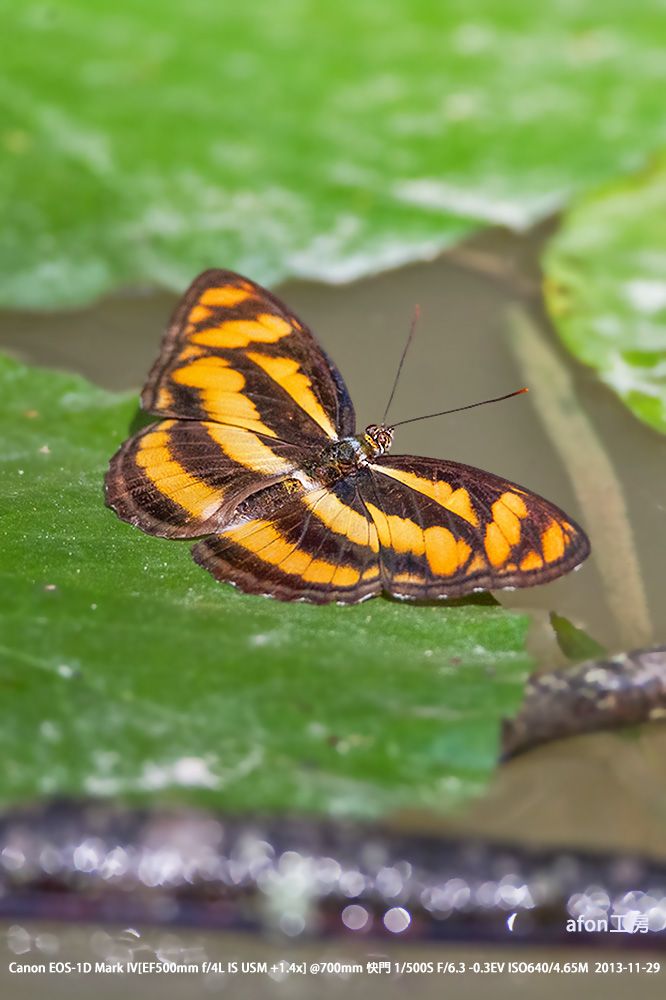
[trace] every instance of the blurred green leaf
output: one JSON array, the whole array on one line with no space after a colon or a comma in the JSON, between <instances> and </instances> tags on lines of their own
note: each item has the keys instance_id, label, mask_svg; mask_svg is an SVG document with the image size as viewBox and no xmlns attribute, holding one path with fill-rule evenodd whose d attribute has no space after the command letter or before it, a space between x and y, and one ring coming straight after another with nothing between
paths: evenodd
<instances>
[{"instance_id":1,"label":"blurred green leaf","mask_svg":"<svg viewBox=\"0 0 666 1000\"><path fill-rule=\"evenodd\" d=\"M548 248L545 259L545 293L550 314L565 345L581 361L595 368L602 380L616 392L638 419L666 434L666 157L662 157L641 173L609 185L576 203L564 218L563 225Z\"/></svg>"},{"instance_id":2,"label":"blurred green leaf","mask_svg":"<svg viewBox=\"0 0 666 1000\"><path fill-rule=\"evenodd\" d=\"M393 0L341 0L334 4L279 0L234 4L203 0L61 0L57 3L0 0L3 40L0 145L0 303L32 307L81 303L118 286L151 283L181 289L205 266L234 267L268 283L293 274L341 280L434 253L480 224L526 226L578 191L631 167L666 136L663 108L663 6L660 0L528 4L520 0Z\"/></svg>"},{"instance_id":3,"label":"blurred green leaf","mask_svg":"<svg viewBox=\"0 0 666 1000\"><path fill-rule=\"evenodd\" d=\"M591 636L582 629L574 625L569 619L554 612L550 613L550 622L560 649L568 659L574 662L579 662L589 659L599 658L606 654L607 650Z\"/></svg>"},{"instance_id":4,"label":"blurred green leaf","mask_svg":"<svg viewBox=\"0 0 666 1000\"><path fill-rule=\"evenodd\" d=\"M0 738L0 801L60 793L88 793L147 797L161 792L232 808L309 810L370 815L403 805L424 805L441 810L484 785L496 760L499 719L518 709L524 677L532 665L524 649L527 617L483 604L414 607L379 599L354 607L286 605L264 598L247 596L216 582L190 560L189 545L151 538L121 522L103 504L102 479L108 458L125 435L136 410L133 397L108 394L75 376L33 369L0 357L0 415L9 444L0 458L1 559L0 566L0 695L4 709Z\"/></svg>"}]
</instances>

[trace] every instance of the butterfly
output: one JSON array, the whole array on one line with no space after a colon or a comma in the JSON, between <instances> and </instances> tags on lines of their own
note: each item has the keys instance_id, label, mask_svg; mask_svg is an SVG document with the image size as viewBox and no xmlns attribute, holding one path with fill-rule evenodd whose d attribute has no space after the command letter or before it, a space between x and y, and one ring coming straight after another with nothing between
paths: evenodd
<instances>
[{"instance_id":1,"label":"butterfly","mask_svg":"<svg viewBox=\"0 0 666 1000\"><path fill-rule=\"evenodd\" d=\"M453 598L482 590L525 587L553 580L577 566L590 552L585 532L551 502L503 478L463 464L430 458L389 454L395 428L381 423L356 433L354 408L341 376L309 330L279 299L257 284L228 270L208 270L195 279L176 309L141 397L143 408L161 419L130 437L113 456L106 477L106 502L120 518L150 534L170 538L198 538L192 558L216 577L246 592L291 601L357 603L382 592L405 600Z\"/></svg>"}]
</instances>

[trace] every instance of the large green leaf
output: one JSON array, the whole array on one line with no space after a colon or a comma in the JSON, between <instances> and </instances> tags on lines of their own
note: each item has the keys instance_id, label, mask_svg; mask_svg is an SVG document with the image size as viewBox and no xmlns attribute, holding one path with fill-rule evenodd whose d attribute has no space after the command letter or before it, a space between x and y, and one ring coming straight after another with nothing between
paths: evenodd
<instances>
[{"instance_id":1,"label":"large green leaf","mask_svg":"<svg viewBox=\"0 0 666 1000\"><path fill-rule=\"evenodd\" d=\"M340 0L332 4L286 0L222 3L211 0L61 0L56 4L0 0L4 17L0 147L0 303L31 307L83 302L111 288L148 282L181 288L205 265L232 266L267 282L293 273L339 280L434 252L479 224L526 225L578 190L624 170L666 137L663 109L663 6L660 0L527 3L522 0Z\"/></svg>"},{"instance_id":2,"label":"large green leaf","mask_svg":"<svg viewBox=\"0 0 666 1000\"><path fill-rule=\"evenodd\" d=\"M594 367L603 381L615 391L637 417L660 432L666 433L666 158L662 158L638 175L625 179L581 200L566 215L562 227L549 248L545 259L546 299L554 322L567 348L583 362Z\"/></svg>"},{"instance_id":3,"label":"large green leaf","mask_svg":"<svg viewBox=\"0 0 666 1000\"><path fill-rule=\"evenodd\" d=\"M230 807L319 810L373 815L397 805L426 804L438 810L483 785L496 759L499 718L516 710L524 677L531 664L524 650L527 619L491 605L407 606L380 599L352 608L291 605L241 594L216 582L190 560L189 545L148 537L120 521L103 505L102 478L109 456L125 435L135 412L135 400L106 393L75 376L37 370L0 357L0 414L5 444L0 459L1 554L0 559L0 686L3 714L0 730L0 801L53 793L78 792L145 796L179 788L181 795Z\"/></svg>"}]
</instances>

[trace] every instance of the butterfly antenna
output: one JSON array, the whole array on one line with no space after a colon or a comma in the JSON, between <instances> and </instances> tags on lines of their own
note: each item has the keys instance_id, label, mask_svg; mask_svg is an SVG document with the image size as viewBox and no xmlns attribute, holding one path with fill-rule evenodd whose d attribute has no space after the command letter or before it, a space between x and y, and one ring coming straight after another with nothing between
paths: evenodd
<instances>
[{"instance_id":1,"label":"butterfly antenna","mask_svg":"<svg viewBox=\"0 0 666 1000\"><path fill-rule=\"evenodd\" d=\"M396 427L415 422L474 408L480 406L505 400L528 392L527 386L520 389L499 397L484 400L463 406L406 420L394 424L391 426Z\"/></svg>"},{"instance_id":2,"label":"butterfly antenna","mask_svg":"<svg viewBox=\"0 0 666 1000\"><path fill-rule=\"evenodd\" d=\"M391 392L386 406L382 420L382 426L386 425L386 419L393 400L399 379L404 362L415 332L416 326L420 316L420 306L416 304L411 323L409 334L403 350L396 374Z\"/></svg>"}]
</instances>

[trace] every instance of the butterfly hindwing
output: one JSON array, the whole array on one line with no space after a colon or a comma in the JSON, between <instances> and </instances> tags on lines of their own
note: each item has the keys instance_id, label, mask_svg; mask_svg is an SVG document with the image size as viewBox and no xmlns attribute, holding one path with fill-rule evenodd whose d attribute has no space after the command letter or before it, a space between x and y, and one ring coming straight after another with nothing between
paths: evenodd
<instances>
[{"instance_id":1,"label":"butterfly hindwing","mask_svg":"<svg viewBox=\"0 0 666 1000\"><path fill-rule=\"evenodd\" d=\"M399 598L430 599L461 596L477 590L524 587L552 580L578 565L589 553L589 543L583 531L554 505L539 496L497 476L459 463L409 456L383 456L358 475L359 491L376 527L381 546L382 589Z\"/></svg>"},{"instance_id":2,"label":"butterfly hindwing","mask_svg":"<svg viewBox=\"0 0 666 1000\"><path fill-rule=\"evenodd\" d=\"M298 481L294 483L297 494L274 509L228 528L223 532L198 543L193 550L194 559L220 580L231 582L245 592L266 595L289 601L304 600L314 603L356 603L380 592L379 544L374 524L358 495L354 477L348 477L329 487L300 492Z\"/></svg>"},{"instance_id":3,"label":"butterfly hindwing","mask_svg":"<svg viewBox=\"0 0 666 1000\"><path fill-rule=\"evenodd\" d=\"M342 378L306 326L267 290L239 275L223 270L208 270L192 283L174 314L142 396L142 408L157 415L200 419L242 426L268 436L294 441L307 437L325 439L355 433L354 410Z\"/></svg>"},{"instance_id":4,"label":"butterfly hindwing","mask_svg":"<svg viewBox=\"0 0 666 1000\"><path fill-rule=\"evenodd\" d=\"M221 528L226 524L240 502L257 491L291 474L305 459L316 457L317 451L259 434L246 428L201 421L166 419L139 432L123 444L111 461L106 480L106 500L120 517L149 533L166 537L196 537Z\"/></svg>"}]
</instances>

